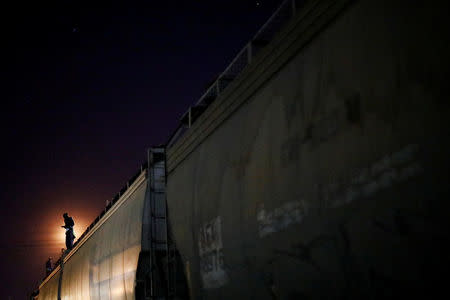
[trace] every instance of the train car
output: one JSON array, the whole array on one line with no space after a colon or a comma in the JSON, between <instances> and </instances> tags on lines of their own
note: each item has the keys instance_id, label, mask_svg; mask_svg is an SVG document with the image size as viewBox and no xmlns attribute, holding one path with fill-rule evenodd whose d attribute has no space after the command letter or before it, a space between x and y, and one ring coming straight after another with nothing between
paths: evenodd
<instances>
[{"instance_id":1,"label":"train car","mask_svg":"<svg viewBox=\"0 0 450 300\"><path fill-rule=\"evenodd\" d=\"M163 148L150 148L148 163L131 182L40 286L38 299L369 299L430 295L446 286L439 270L448 266L449 190L449 89L446 81L450 67L450 33L444 1L423 1L414 6L408 1L364 0L286 0L255 36L208 88L204 95L182 116L180 125Z\"/></svg>"},{"instance_id":2,"label":"train car","mask_svg":"<svg viewBox=\"0 0 450 300\"><path fill-rule=\"evenodd\" d=\"M242 70L223 92L220 88L230 71L240 66L232 63L213 86L214 100L207 108L193 107L186 115L189 119L181 136L176 136L167 149L167 199L173 233L185 267L191 299L373 299L401 297L426 297L444 291L445 281L442 271L448 269L449 211L449 104L450 36L446 1L390 1L384 0L336 1L320 0L308 2L297 11L299 1L286 1L271 21L276 21L287 15L293 16L274 38L253 56L253 51L271 31L270 22L241 53Z\"/></svg>"},{"instance_id":3,"label":"train car","mask_svg":"<svg viewBox=\"0 0 450 300\"><path fill-rule=\"evenodd\" d=\"M72 250L64 253L53 272L41 283L36 299L84 299L155 299L159 297L168 297L170 292L174 294L175 287L168 286L168 268L173 266L168 259L176 259L174 251L169 249L165 200L165 161L163 148L151 148L149 151L148 164L144 164L139 171L124 187L79 239Z\"/></svg>"}]
</instances>

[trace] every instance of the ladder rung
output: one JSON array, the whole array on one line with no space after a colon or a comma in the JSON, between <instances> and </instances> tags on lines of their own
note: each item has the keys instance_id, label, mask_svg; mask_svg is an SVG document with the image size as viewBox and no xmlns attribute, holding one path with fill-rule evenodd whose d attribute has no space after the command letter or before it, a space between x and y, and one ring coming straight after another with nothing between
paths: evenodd
<instances>
[{"instance_id":1,"label":"ladder rung","mask_svg":"<svg viewBox=\"0 0 450 300\"><path fill-rule=\"evenodd\" d=\"M167 243L166 241L160 240L152 240L152 243L158 245L166 245Z\"/></svg>"},{"instance_id":2,"label":"ladder rung","mask_svg":"<svg viewBox=\"0 0 450 300\"><path fill-rule=\"evenodd\" d=\"M165 193L164 190L159 190L159 191L154 189L154 188L151 187L151 189L152 193L157 194L164 194Z\"/></svg>"},{"instance_id":3,"label":"ladder rung","mask_svg":"<svg viewBox=\"0 0 450 300\"><path fill-rule=\"evenodd\" d=\"M156 215L152 214L151 216L154 218L159 219L165 219L166 218L165 214L164 216L160 215Z\"/></svg>"}]
</instances>

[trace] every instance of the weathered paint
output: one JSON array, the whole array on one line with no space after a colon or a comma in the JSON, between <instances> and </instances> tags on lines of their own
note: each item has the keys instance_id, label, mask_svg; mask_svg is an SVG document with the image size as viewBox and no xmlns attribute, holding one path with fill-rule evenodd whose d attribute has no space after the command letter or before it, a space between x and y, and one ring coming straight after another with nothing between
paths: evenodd
<instances>
[{"instance_id":1,"label":"weathered paint","mask_svg":"<svg viewBox=\"0 0 450 300\"><path fill-rule=\"evenodd\" d=\"M318 186L323 197L328 206L332 207L336 207L350 203L360 198L369 197L382 190L387 189L396 184L401 183L423 172L423 168L417 159L418 145L412 144L406 146L400 150L385 156L366 167L355 171L355 175L349 178L342 178L338 181L334 182L322 187Z\"/></svg>"},{"instance_id":2,"label":"weathered paint","mask_svg":"<svg viewBox=\"0 0 450 300\"><path fill-rule=\"evenodd\" d=\"M221 219L219 215L218 217L200 227L199 238L199 248L200 266L203 283L204 288L208 289L221 287L226 284L228 280L227 275L224 269L223 258L222 229L221 231Z\"/></svg>"},{"instance_id":3,"label":"weathered paint","mask_svg":"<svg viewBox=\"0 0 450 300\"><path fill-rule=\"evenodd\" d=\"M449 137L450 119L448 73L450 66L450 34L445 1L429 2L413 5L406 1L368 0L354 1L323 31L311 38L321 20L312 16L326 16L338 1L319 1L310 9L317 14L300 15L280 34L276 45L268 46L247 70L194 124L188 139L168 150L167 202L176 244L182 256L190 265L190 289L194 299L373 299L421 295L432 288L442 289L447 285L437 271L448 262L449 194ZM222 287L206 288L202 275L199 239L200 228L220 216L223 264L228 280Z\"/></svg>"},{"instance_id":4,"label":"weathered paint","mask_svg":"<svg viewBox=\"0 0 450 300\"><path fill-rule=\"evenodd\" d=\"M259 236L263 237L271 233L274 233L284 229L295 223L300 223L307 212L305 205L304 207L305 202L294 201L286 203L272 211L269 212L265 210L264 205L265 204L261 204L258 210L257 215L257 219L259 227Z\"/></svg>"}]
</instances>

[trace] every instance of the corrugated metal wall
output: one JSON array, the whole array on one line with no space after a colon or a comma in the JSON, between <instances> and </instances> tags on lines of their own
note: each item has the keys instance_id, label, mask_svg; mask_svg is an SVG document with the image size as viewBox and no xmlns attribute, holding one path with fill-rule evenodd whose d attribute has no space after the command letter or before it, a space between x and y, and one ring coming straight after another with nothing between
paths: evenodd
<instances>
[{"instance_id":1,"label":"corrugated metal wall","mask_svg":"<svg viewBox=\"0 0 450 300\"><path fill-rule=\"evenodd\" d=\"M141 240L143 208L147 186L144 173L129 189L130 194L119 200L116 206L112 207L105 216L105 221L100 220L98 227L88 239L79 248L75 248L66 261L63 268L61 294L61 299L77 299L81 300L92 299L134 299L134 292L137 265L141 246ZM40 289L39 299L57 299L58 276L55 276Z\"/></svg>"},{"instance_id":2,"label":"corrugated metal wall","mask_svg":"<svg viewBox=\"0 0 450 300\"><path fill-rule=\"evenodd\" d=\"M50 299L57 299L58 297L58 289L59 281L60 271L58 271L47 281L44 287L40 289L39 294L39 298L37 299L45 299L43 300Z\"/></svg>"},{"instance_id":3,"label":"corrugated metal wall","mask_svg":"<svg viewBox=\"0 0 450 300\"><path fill-rule=\"evenodd\" d=\"M167 152L168 170L167 196L170 221L178 248L184 261L192 297L207 299L367 299L427 291L433 281L438 287L439 275L432 269L446 262L448 248L445 244L449 218L448 166L449 90L446 78L449 68L449 33L443 1L412 6L406 1L361 0L355 2L307 45L302 37L311 37L319 22L300 15L282 34L276 44L269 47L226 95L216 100L191 128L189 133ZM324 8L319 16L326 16L331 8ZM314 1L320 5L340 1Z\"/></svg>"}]
</instances>

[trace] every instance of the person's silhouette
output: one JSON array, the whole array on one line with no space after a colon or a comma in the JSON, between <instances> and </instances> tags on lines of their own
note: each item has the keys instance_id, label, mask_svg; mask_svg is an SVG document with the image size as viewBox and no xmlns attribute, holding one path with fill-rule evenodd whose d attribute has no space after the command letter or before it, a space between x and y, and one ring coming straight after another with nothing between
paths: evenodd
<instances>
[{"instance_id":1,"label":"person's silhouette","mask_svg":"<svg viewBox=\"0 0 450 300\"><path fill-rule=\"evenodd\" d=\"M72 218L66 213L64 213L63 216L65 225L64 226L60 226L66 229L66 241L65 239L66 247L69 251L70 250L73 248L73 242L75 238L74 232L73 230L74 222Z\"/></svg>"},{"instance_id":2,"label":"person's silhouette","mask_svg":"<svg viewBox=\"0 0 450 300\"><path fill-rule=\"evenodd\" d=\"M47 276L52 272L53 268L53 264L52 257L49 257L46 263L46 276Z\"/></svg>"}]
</instances>

